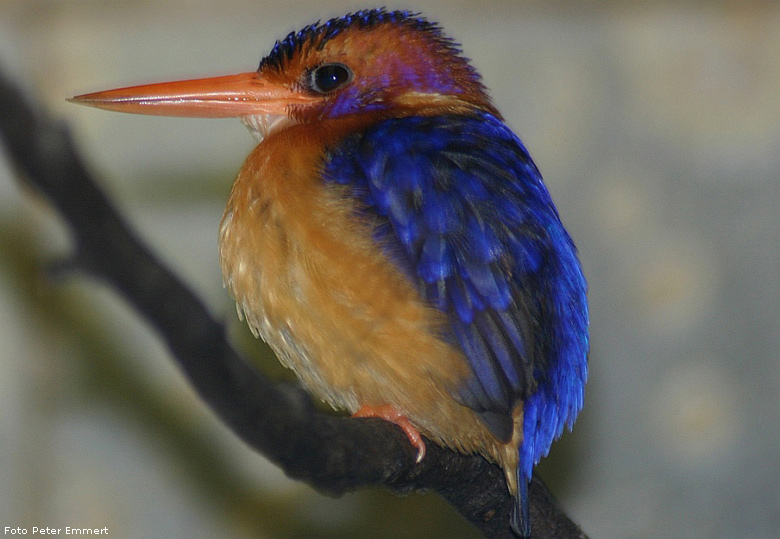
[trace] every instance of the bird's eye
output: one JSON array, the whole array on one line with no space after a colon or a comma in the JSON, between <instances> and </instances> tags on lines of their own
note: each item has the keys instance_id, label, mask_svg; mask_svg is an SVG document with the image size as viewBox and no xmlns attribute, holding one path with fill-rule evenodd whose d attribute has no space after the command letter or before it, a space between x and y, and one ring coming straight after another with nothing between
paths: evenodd
<instances>
[{"instance_id":1,"label":"bird's eye","mask_svg":"<svg viewBox=\"0 0 780 539\"><path fill-rule=\"evenodd\" d=\"M353 73L346 65L339 63L329 63L318 66L310 72L310 88L319 93L328 93L335 90L351 81L353 77Z\"/></svg>"}]
</instances>

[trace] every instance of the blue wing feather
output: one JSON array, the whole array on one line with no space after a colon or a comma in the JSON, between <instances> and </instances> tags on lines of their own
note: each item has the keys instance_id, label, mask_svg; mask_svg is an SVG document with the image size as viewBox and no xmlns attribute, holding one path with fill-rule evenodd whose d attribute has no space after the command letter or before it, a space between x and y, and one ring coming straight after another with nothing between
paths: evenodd
<instances>
[{"instance_id":1,"label":"blue wing feather","mask_svg":"<svg viewBox=\"0 0 780 539\"><path fill-rule=\"evenodd\" d=\"M454 397L478 412L496 437L506 442L511 436L513 408L522 400L524 408L524 442L520 450L521 474L528 479L534 464L545 454L566 423L570 427L582 405L582 390L587 374L588 320L584 280L572 242L562 225L539 172L519 139L496 117L486 112L467 116L412 117L387 120L345 140L330 151L323 169L324 180L351 186L362 208L376 223L375 238L430 303L449 315L452 339L460 345L474 374Z\"/></svg>"}]
</instances>

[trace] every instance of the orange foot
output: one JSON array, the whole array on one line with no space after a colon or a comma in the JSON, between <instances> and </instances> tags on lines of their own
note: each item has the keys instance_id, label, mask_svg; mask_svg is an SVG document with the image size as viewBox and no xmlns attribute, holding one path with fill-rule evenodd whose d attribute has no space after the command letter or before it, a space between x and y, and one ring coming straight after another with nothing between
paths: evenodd
<instances>
[{"instance_id":1,"label":"orange foot","mask_svg":"<svg viewBox=\"0 0 780 539\"><path fill-rule=\"evenodd\" d=\"M364 405L351 417L374 417L383 419L396 425L404 432L413 446L417 448L418 452L416 460L417 464L422 461L426 452L426 447L419 432L405 416L396 408L392 405L370 406Z\"/></svg>"}]
</instances>

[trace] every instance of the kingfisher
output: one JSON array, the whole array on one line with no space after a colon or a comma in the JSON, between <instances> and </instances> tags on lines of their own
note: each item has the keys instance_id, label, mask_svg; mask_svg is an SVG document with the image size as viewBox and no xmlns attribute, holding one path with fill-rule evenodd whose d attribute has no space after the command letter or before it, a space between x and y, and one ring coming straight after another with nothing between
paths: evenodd
<instances>
[{"instance_id":1,"label":"kingfisher","mask_svg":"<svg viewBox=\"0 0 780 539\"><path fill-rule=\"evenodd\" d=\"M400 426L423 460L427 440L466 454L479 454L502 468L514 502L510 520L513 531L523 538L531 535L527 486L535 466L567 426L570 430L582 406L587 373L588 331L587 287L574 245L529 152L492 103L477 71L439 25L414 12L366 9L307 26L277 41L256 71L227 76L128 87L74 97L76 103L122 112L185 117L239 117L259 141L235 179L219 230L219 254L224 280L253 333L263 338L312 395L357 417L379 417Z\"/></svg>"}]
</instances>

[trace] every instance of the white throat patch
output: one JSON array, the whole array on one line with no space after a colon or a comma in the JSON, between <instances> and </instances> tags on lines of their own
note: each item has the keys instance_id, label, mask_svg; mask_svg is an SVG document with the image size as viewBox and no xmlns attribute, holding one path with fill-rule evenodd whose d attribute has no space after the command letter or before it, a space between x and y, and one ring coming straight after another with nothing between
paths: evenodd
<instances>
[{"instance_id":1,"label":"white throat patch","mask_svg":"<svg viewBox=\"0 0 780 539\"><path fill-rule=\"evenodd\" d=\"M285 115L277 115L268 114L264 115L257 115L243 116L240 118L243 124L247 127L258 142L262 142L265 138L274 133L282 130L298 122Z\"/></svg>"}]
</instances>

